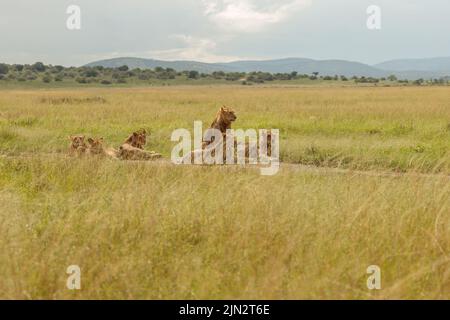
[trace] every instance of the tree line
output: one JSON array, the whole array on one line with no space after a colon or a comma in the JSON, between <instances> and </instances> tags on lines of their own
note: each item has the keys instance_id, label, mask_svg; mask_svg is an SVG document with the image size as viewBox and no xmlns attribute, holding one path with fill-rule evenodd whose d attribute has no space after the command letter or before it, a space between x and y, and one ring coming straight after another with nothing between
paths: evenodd
<instances>
[{"instance_id":1,"label":"tree line","mask_svg":"<svg viewBox=\"0 0 450 320\"><path fill-rule=\"evenodd\" d=\"M104 85L120 84L142 82L154 80L159 80L168 81L177 79L184 80L211 80L235 82L239 82L244 85L259 84L267 82L279 81L306 80L315 81L319 80L324 81L340 81L345 82L352 81L356 83L370 83L375 84L386 81L399 83L421 85L440 85L449 84L449 78L431 79L420 79L412 81L399 79L394 75L384 78L367 77L361 76L348 77L341 75L330 76L328 75L320 75L318 71L310 74L301 74L297 72L283 73L255 72L228 72L218 71L210 73L203 73L193 70L181 71L177 71L171 68L157 67L153 69L141 69L139 68L131 69L126 65L115 68L106 68L101 66L89 67L66 67L58 65L46 65L41 62L37 62L33 64L8 64L0 63L0 86L2 81L19 82L41 82L45 83L71 81L81 84L87 84L96 83Z\"/></svg>"}]
</instances>

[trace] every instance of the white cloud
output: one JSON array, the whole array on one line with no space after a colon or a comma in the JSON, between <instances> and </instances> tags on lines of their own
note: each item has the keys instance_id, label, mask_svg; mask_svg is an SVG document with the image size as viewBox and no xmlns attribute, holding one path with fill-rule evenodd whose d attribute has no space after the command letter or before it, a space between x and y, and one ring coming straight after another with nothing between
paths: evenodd
<instances>
[{"instance_id":1,"label":"white cloud","mask_svg":"<svg viewBox=\"0 0 450 320\"><path fill-rule=\"evenodd\" d=\"M290 17L298 11L310 5L313 0L280 0L276 1L264 0L203 0L204 10L204 15L208 17L210 21L214 23L223 29L234 32L258 32L271 25L281 22Z\"/></svg>"},{"instance_id":2,"label":"white cloud","mask_svg":"<svg viewBox=\"0 0 450 320\"><path fill-rule=\"evenodd\" d=\"M166 60L192 60L204 62L227 62L241 59L242 57L222 55L216 54L217 50L217 43L211 39L194 37L187 35L173 35L170 37L179 42L180 46L176 48L164 50L160 50L147 52L147 55L151 56L152 58Z\"/></svg>"}]
</instances>

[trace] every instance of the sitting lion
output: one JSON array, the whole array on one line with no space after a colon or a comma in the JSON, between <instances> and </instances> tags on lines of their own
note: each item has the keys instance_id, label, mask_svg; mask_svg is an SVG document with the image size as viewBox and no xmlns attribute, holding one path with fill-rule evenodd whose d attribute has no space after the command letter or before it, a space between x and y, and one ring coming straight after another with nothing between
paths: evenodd
<instances>
[{"instance_id":1,"label":"sitting lion","mask_svg":"<svg viewBox=\"0 0 450 320\"><path fill-rule=\"evenodd\" d=\"M237 120L237 115L236 117L235 111L230 108L224 106L220 108L220 109L216 115L216 116L213 122L210 127L210 129L216 129L218 130L225 136L227 130L231 128L231 124L235 121ZM206 146L207 146L211 144L213 141L208 142L204 141L202 145L203 150Z\"/></svg>"},{"instance_id":2,"label":"sitting lion","mask_svg":"<svg viewBox=\"0 0 450 320\"><path fill-rule=\"evenodd\" d=\"M226 130L231 129L231 124L237 120L237 117L234 111L230 108L223 106L225 107L221 107L217 114L215 119L211 125L210 129L217 129L221 131L223 135L224 134L226 133Z\"/></svg>"},{"instance_id":3,"label":"sitting lion","mask_svg":"<svg viewBox=\"0 0 450 320\"><path fill-rule=\"evenodd\" d=\"M85 142L85 136L83 135L77 135L75 136L69 136L69 140L71 140L71 143L69 149L69 154L74 155L81 155L85 153L87 149L87 146Z\"/></svg>"}]
</instances>

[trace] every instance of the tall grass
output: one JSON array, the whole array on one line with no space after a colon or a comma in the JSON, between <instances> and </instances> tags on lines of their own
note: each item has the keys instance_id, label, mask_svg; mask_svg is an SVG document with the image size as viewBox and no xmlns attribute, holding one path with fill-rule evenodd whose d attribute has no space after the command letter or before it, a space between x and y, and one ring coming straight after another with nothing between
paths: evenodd
<instances>
[{"instance_id":1,"label":"tall grass","mask_svg":"<svg viewBox=\"0 0 450 320\"><path fill-rule=\"evenodd\" d=\"M104 90L3 91L0 101L0 298L59 299L99 298L180 299L293 299L306 298L341 299L450 298L450 233L449 132L447 127L450 119L449 91L442 88L323 88L319 89L245 88L180 88ZM207 126L221 103L233 106L239 115L235 128L280 128L282 135L282 156L284 161L330 168L314 170L299 166L283 165L278 175L264 178L256 168L172 166L167 162L134 163L92 158L76 159L65 156L68 134L82 133L104 137L110 145L116 146L134 129L145 127L152 131L149 148L170 155L170 134L174 128L191 128L194 120L203 120ZM371 265L379 265L382 272L382 291L368 291L366 268ZM82 290L72 291L66 288L68 265L80 265ZM401 175L377 174L400 170L407 172ZM334 170L329 167L356 169L361 171ZM102 97L100 103L91 97Z\"/></svg>"},{"instance_id":2,"label":"tall grass","mask_svg":"<svg viewBox=\"0 0 450 320\"><path fill-rule=\"evenodd\" d=\"M184 128L192 129L194 120L203 120L205 129L211 122L219 106L225 104L235 107L239 120L233 125L237 128L278 128L281 132L281 158L286 162L366 170L380 170L434 172L450 173L450 133L448 126L450 119L450 91L446 88L289 88L193 87L174 87L147 89L89 89L25 91L4 91L0 97L0 130L14 131L14 137L0 138L0 152L6 153L37 152L64 152L67 147L67 135L81 133L104 137L109 145L116 147L134 130L143 127L150 129L152 134L148 148L169 156L173 145L169 140L173 129Z\"/></svg>"},{"instance_id":3,"label":"tall grass","mask_svg":"<svg viewBox=\"0 0 450 320\"><path fill-rule=\"evenodd\" d=\"M422 177L414 175L395 177L372 177L363 175L331 173L318 173L283 167L278 176L260 177L258 170L227 167L177 167L164 163L134 164L97 160L77 160L58 157L34 157L25 159L1 159L0 270L0 298L81 298L196 299L229 298L275 299L322 298L329 299L450 298L449 248L450 244L450 185L447 177ZM74 292L66 288L66 267L78 264L82 271L82 290ZM373 293L366 288L368 265L379 265L382 271L382 290Z\"/></svg>"}]
</instances>

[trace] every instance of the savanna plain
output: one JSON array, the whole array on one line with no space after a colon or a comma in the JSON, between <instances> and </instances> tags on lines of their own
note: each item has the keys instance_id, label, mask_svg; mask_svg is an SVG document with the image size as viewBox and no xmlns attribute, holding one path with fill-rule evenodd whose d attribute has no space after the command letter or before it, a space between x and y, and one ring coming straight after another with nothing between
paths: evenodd
<instances>
[{"instance_id":1,"label":"savanna plain","mask_svg":"<svg viewBox=\"0 0 450 320\"><path fill-rule=\"evenodd\" d=\"M11 299L411 299L450 299L450 89L446 87L369 87L176 86L144 88L0 89L0 298ZM206 130L221 105L232 107L238 116L233 128L279 129L281 166L277 176L261 176L258 168L234 166L178 166L170 164L170 154L175 143L170 141L172 131L179 128L193 129L194 120L202 120ZM150 162L119 161L100 157L72 157L68 155L69 135L78 134L104 138L106 146L117 148L132 131L144 128L151 133L146 148L163 154L164 159ZM367 270L372 264L381 267L382 290L367 290ZM66 268L77 264L81 269L81 290L68 290Z\"/></svg>"}]
</instances>

